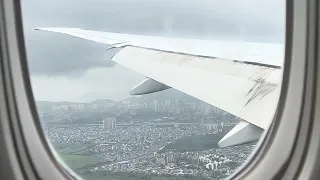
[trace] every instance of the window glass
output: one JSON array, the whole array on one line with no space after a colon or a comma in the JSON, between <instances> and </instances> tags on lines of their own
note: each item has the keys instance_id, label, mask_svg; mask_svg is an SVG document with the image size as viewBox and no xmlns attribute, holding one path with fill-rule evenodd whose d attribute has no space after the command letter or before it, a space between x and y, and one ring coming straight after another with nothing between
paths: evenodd
<instances>
[{"instance_id":1,"label":"window glass","mask_svg":"<svg viewBox=\"0 0 320 180\"><path fill-rule=\"evenodd\" d=\"M158 180L221 179L233 173L248 157L254 149L259 136L270 124L277 104L280 86L284 51L285 5L284 0L165 0L66 0L29 0L22 3L24 30L32 87L44 133L58 154L71 169L85 179L135 180L146 179ZM46 29L52 31L59 31L66 34L33 30L41 27L76 28L81 29ZM240 131L233 134L235 125ZM228 139L225 134L231 134Z\"/></svg>"}]
</instances>

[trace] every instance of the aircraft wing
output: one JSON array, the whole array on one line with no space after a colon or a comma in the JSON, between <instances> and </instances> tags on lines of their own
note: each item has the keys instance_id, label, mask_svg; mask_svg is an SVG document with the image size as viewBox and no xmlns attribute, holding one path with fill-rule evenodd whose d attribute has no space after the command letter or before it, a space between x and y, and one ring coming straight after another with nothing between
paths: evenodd
<instances>
[{"instance_id":1,"label":"aircraft wing","mask_svg":"<svg viewBox=\"0 0 320 180\"><path fill-rule=\"evenodd\" d=\"M113 61L142 74L147 77L129 92L133 95L139 95L151 93L167 89L171 87L190 95L239 117L244 120L237 125L220 140L219 146L223 147L251 142L258 140L264 129L268 128L272 120L277 106L282 76L282 66L284 55L284 45L278 44L207 40L179 38L148 36L102 32L73 28L38 28L35 30L41 30L61 33L109 45L106 49L115 48L121 49L112 57Z\"/></svg>"}]
</instances>

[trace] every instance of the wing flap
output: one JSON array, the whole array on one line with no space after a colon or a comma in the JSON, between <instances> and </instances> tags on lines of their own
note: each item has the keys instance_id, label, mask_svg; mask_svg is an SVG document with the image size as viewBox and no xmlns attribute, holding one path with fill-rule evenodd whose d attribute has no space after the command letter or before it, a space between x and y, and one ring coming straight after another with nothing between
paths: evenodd
<instances>
[{"instance_id":1,"label":"wing flap","mask_svg":"<svg viewBox=\"0 0 320 180\"><path fill-rule=\"evenodd\" d=\"M280 82L282 73L281 69L241 63L232 61L178 54L129 46L124 48L114 56L112 60L124 66L142 74L156 81L160 82L183 92L222 109L251 123L261 128L266 129L270 124L274 114L277 103L280 90Z\"/></svg>"}]
</instances>

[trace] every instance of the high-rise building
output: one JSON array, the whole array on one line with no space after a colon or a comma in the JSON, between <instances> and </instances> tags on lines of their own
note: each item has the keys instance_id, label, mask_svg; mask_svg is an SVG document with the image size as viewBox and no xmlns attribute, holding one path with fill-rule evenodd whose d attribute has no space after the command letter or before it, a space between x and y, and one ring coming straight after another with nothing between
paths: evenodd
<instances>
[{"instance_id":1,"label":"high-rise building","mask_svg":"<svg viewBox=\"0 0 320 180\"><path fill-rule=\"evenodd\" d=\"M103 119L103 129L107 130L108 128L109 130L112 129L116 128L116 118L107 118Z\"/></svg>"},{"instance_id":2,"label":"high-rise building","mask_svg":"<svg viewBox=\"0 0 320 180\"><path fill-rule=\"evenodd\" d=\"M235 125L233 124L224 124L223 128L223 132L226 133L227 133L235 127Z\"/></svg>"}]
</instances>

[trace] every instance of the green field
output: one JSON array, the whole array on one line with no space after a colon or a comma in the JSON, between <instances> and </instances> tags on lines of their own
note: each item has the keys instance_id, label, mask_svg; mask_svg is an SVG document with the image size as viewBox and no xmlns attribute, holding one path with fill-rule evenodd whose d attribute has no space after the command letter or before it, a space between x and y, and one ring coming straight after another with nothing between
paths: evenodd
<instances>
[{"instance_id":1,"label":"green field","mask_svg":"<svg viewBox=\"0 0 320 180\"><path fill-rule=\"evenodd\" d=\"M210 149L214 148L218 148L218 144L219 140L223 137L223 134L208 134L204 135L198 135L185 137L177 140L167 145L163 150L170 149L180 152L201 151Z\"/></svg>"},{"instance_id":2,"label":"green field","mask_svg":"<svg viewBox=\"0 0 320 180\"><path fill-rule=\"evenodd\" d=\"M97 156L91 156L87 149L93 145L89 144L84 145L82 144L62 144L54 143L53 145L60 158L64 161L64 163L74 170L81 169L99 164L105 162L105 160Z\"/></svg>"},{"instance_id":3,"label":"green field","mask_svg":"<svg viewBox=\"0 0 320 180\"><path fill-rule=\"evenodd\" d=\"M54 143L53 145L56 151L58 151L60 153L67 154L80 155L89 156L93 155L87 150L93 146L93 144L70 144L58 143Z\"/></svg>"},{"instance_id":4,"label":"green field","mask_svg":"<svg viewBox=\"0 0 320 180\"><path fill-rule=\"evenodd\" d=\"M61 153L59 153L60 158L63 160L65 164L69 166L72 170L81 169L90 166L98 164L103 162L103 160L101 158L92 156L74 155L65 154Z\"/></svg>"}]
</instances>

